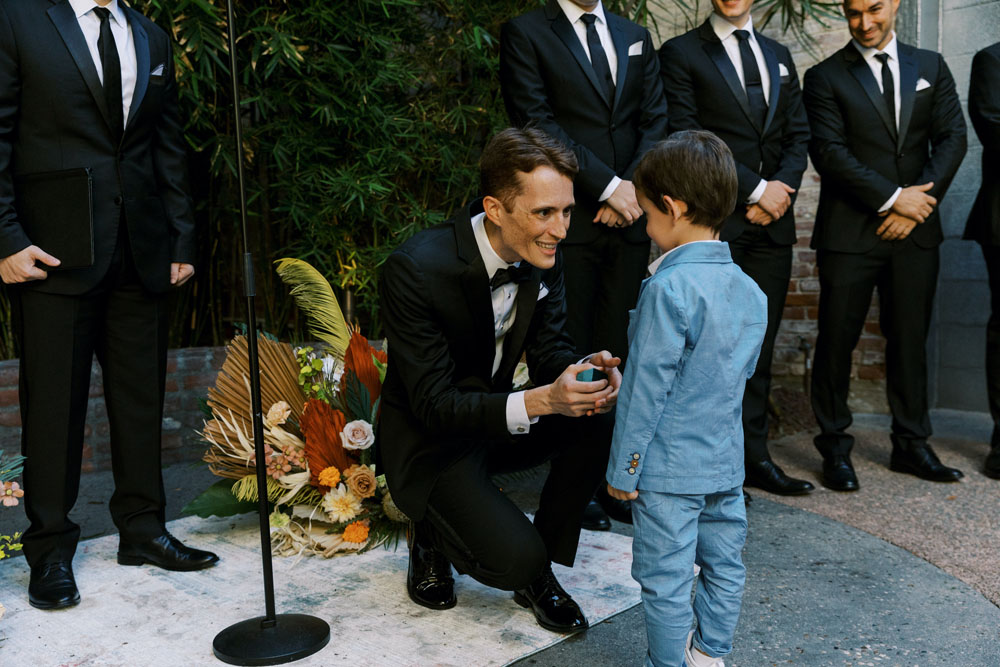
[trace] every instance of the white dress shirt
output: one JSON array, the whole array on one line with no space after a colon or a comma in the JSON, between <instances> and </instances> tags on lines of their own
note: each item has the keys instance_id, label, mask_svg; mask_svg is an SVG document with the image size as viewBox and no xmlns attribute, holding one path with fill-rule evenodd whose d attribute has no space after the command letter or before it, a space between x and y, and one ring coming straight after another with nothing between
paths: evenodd
<instances>
[{"instance_id":1,"label":"white dress shirt","mask_svg":"<svg viewBox=\"0 0 1000 667\"><path fill-rule=\"evenodd\" d=\"M743 64L739 48L739 39L734 33L738 30L745 30L749 32L748 44L755 57L760 74L765 102L770 103L770 74L760 46L753 29L752 16L748 16L746 24L740 29L724 18L713 12L710 16L711 27L722 44L736 72L744 92L746 87ZM762 178L745 202L750 205L758 203L768 182Z\"/></svg>"},{"instance_id":2,"label":"white dress shirt","mask_svg":"<svg viewBox=\"0 0 1000 667\"><path fill-rule=\"evenodd\" d=\"M492 370L493 375L498 371L502 359L504 338L514 323L516 312L516 297L519 284L511 282L492 290L492 308L494 316L495 348ZM485 212L472 217L472 226L477 245L485 265L487 275L490 279L498 270L516 265L507 262L498 256L490 243L485 227ZM506 419L508 430L512 435L527 434L531 425L537 422L539 418L529 419L524 402L524 391L509 393L506 405Z\"/></svg>"},{"instance_id":3,"label":"white dress shirt","mask_svg":"<svg viewBox=\"0 0 1000 667\"><path fill-rule=\"evenodd\" d=\"M884 93L882 82L882 63L875 56L880 53L889 54L888 65L893 78L894 86L895 123L897 128L899 127L899 118L901 102L900 72L898 54L898 45L895 32L887 46L880 51L875 48L864 47L855 40L851 41L862 56L872 72L880 91ZM888 199L878 211L880 213L887 211L892 207L901 192L902 188L897 188L896 192Z\"/></svg>"},{"instance_id":4,"label":"white dress shirt","mask_svg":"<svg viewBox=\"0 0 1000 667\"><path fill-rule=\"evenodd\" d=\"M607 57L612 79L617 86L617 53L607 23L602 3L600 1L591 13L596 17L595 28ZM574 29L589 60L592 60L586 34L586 25L581 18L587 12L569 0L557 0L560 7ZM602 202L610 197L621 183L621 179L617 175L613 177L597 200Z\"/></svg>"},{"instance_id":5,"label":"white dress shirt","mask_svg":"<svg viewBox=\"0 0 1000 667\"><path fill-rule=\"evenodd\" d=\"M121 75L122 91L123 121L127 124L136 81L137 63L131 28L123 10L116 0L112 0L105 8L110 11L110 26L117 48L122 71ZM98 45L101 21L98 15L91 10L101 6L94 0L68 0L74 12L87 44L99 78L103 86L103 68Z\"/></svg>"}]
</instances>

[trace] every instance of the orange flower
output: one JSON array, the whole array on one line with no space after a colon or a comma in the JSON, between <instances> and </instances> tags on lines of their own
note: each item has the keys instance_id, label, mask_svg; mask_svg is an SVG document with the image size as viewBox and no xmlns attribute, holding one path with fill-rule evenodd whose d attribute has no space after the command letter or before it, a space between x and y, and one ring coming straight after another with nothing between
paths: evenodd
<instances>
[{"instance_id":1,"label":"orange flower","mask_svg":"<svg viewBox=\"0 0 1000 667\"><path fill-rule=\"evenodd\" d=\"M331 466L322 470L319 474L317 478L319 485L323 487L327 487L331 488L335 486L340 482L341 478L340 471L335 467Z\"/></svg>"},{"instance_id":2,"label":"orange flower","mask_svg":"<svg viewBox=\"0 0 1000 667\"><path fill-rule=\"evenodd\" d=\"M346 419L343 413L330 407L327 403L316 399L309 399L300 419L300 427L305 440L304 452L311 472L310 483L318 487L324 492L328 490L329 486L322 484L319 479L320 473L331 467L342 470L350 466L351 462L340 441L340 434L346 425Z\"/></svg>"},{"instance_id":3,"label":"orange flower","mask_svg":"<svg viewBox=\"0 0 1000 667\"><path fill-rule=\"evenodd\" d=\"M367 339L358 329L354 329L344 357L345 372L353 372L367 389L371 398L371 406L375 403L381 392L381 384L378 371L372 359L373 354L382 364L387 363L387 352L376 350L369 344ZM343 397L345 383L341 381L341 396Z\"/></svg>"},{"instance_id":4,"label":"orange flower","mask_svg":"<svg viewBox=\"0 0 1000 667\"><path fill-rule=\"evenodd\" d=\"M369 533L369 528L366 522L362 521L355 521L346 527L342 535L343 541L360 544L364 542L368 539Z\"/></svg>"}]
</instances>

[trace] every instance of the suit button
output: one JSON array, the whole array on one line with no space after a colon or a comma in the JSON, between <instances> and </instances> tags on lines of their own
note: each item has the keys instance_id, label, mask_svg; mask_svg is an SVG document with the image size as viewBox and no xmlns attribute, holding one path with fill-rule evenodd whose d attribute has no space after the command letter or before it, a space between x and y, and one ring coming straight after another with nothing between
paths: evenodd
<instances>
[{"instance_id":1,"label":"suit button","mask_svg":"<svg viewBox=\"0 0 1000 667\"><path fill-rule=\"evenodd\" d=\"M640 454L638 453L633 453L632 458L635 460L639 460L640 458Z\"/></svg>"},{"instance_id":2,"label":"suit button","mask_svg":"<svg viewBox=\"0 0 1000 667\"><path fill-rule=\"evenodd\" d=\"M631 467L627 470L630 475L634 475L636 473L636 469L635 467Z\"/></svg>"},{"instance_id":3,"label":"suit button","mask_svg":"<svg viewBox=\"0 0 1000 667\"><path fill-rule=\"evenodd\" d=\"M613 131L617 130L615 122L610 125L610 130Z\"/></svg>"},{"instance_id":4,"label":"suit button","mask_svg":"<svg viewBox=\"0 0 1000 667\"><path fill-rule=\"evenodd\" d=\"M897 158L903 158L905 154L901 152L897 155Z\"/></svg>"},{"instance_id":5,"label":"suit button","mask_svg":"<svg viewBox=\"0 0 1000 667\"><path fill-rule=\"evenodd\" d=\"M119 195L114 198L114 204L118 206L119 206L123 203L123 199L121 195Z\"/></svg>"}]
</instances>

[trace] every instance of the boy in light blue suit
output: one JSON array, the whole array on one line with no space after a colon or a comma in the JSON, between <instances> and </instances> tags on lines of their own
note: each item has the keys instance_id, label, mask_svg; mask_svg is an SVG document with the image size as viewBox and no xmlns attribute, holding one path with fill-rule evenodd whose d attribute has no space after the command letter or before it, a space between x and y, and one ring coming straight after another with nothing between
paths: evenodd
<instances>
[{"instance_id":1,"label":"boy in light blue suit","mask_svg":"<svg viewBox=\"0 0 1000 667\"><path fill-rule=\"evenodd\" d=\"M607 471L608 491L615 498L633 500L634 537L632 575L641 584L649 648L646 664L656 667L723 667L722 656L730 654L745 582L745 570L741 558L747 527L742 490L744 471L741 411L745 382L754 372L767 324L766 297L733 261L728 245L717 240L719 230L736 203L737 177L731 151L712 132L683 130L656 145L642 158L634 177L639 202L647 216L647 233L665 253L651 267L629 325L629 361L620 390L612 447ZM702 568L694 603L698 629L692 632L691 588L694 563Z\"/></svg>"}]
</instances>

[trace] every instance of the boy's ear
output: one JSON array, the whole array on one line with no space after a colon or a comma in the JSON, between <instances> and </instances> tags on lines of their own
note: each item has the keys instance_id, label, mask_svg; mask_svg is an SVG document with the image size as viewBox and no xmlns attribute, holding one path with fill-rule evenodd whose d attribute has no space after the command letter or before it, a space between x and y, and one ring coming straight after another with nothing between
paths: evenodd
<instances>
[{"instance_id":1,"label":"boy's ear","mask_svg":"<svg viewBox=\"0 0 1000 667\"><path fill-rule=\"evenodd\" d=\"M680 219L687 211L687 205L683 202L666 195L662 196L663 203L666 209L672 216L676 220Z\"/></svg>"}]
</instances>

